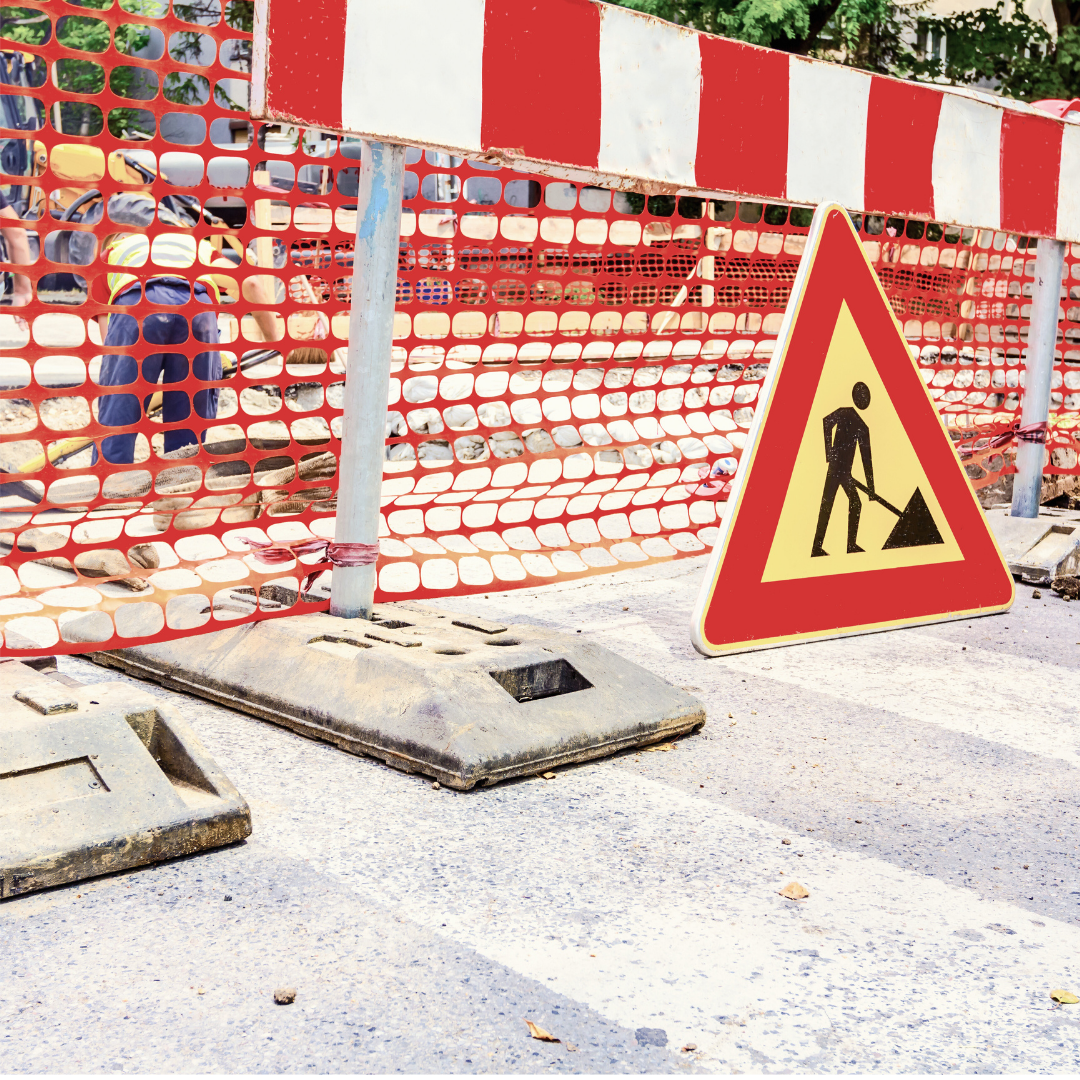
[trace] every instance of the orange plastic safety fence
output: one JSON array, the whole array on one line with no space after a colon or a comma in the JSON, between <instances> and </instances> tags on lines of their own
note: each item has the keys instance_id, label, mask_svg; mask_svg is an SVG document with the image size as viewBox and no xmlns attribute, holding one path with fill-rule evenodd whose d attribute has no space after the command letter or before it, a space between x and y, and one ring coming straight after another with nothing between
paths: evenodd
<instances>
[{"instance_id":1,"label":"orange plastic safety fence","mask_svg":"<svg viewBox=\"0 0 1080 1080\"><path fill-rule=\"evenodd\" d=\"M252 10L249 0L166 5L154 0L27 3L3 8L2 187L27 233L33 261L10 276L0 315L3 381L0 606L5 653L84 651L183 636L234 622L326 608L330 574L319 553L268 566L246 544L332 538L360 142L319 132L252 123L246 113ZM707 550L746 436L811 220L809 209L593 189L431 152L409 151L384 479L379 598L391 600L530 585ZM898 316L958 440L988 439L1017 417L1032 256L1024 239L866 214L857 223ZM1061 362L1056 369L1051 468L1075 472L1080 353L1080 247L1067 259ZM986 484L1010 466L1001 448L968 459L973 480Z\"/></svg>"},{"instance_id":2,"label":"orange plastic safety fence","mask_svg":"<svg viewBox=\"0 0 1080 1080\"><path fill-rule=\"evenodd\" d=\"M939 315L924 267L933 265L930 244L918 251L898 249L899 264L890 283L884 269L879 271L908 339L921 345L919 356L931 394L939 403L950 431L965 455L967 473L979 489L1014 471L1016 442L997 447L994 440L1016 424L1020 416L1037 241L988 231L963 230L970 247L964 275L951 275L950 288L957 300L946 304L955 319L925 318ZM1060 289L1059 327L1051 390L1050 413L1044 468L1049 476L1080 473L1077 457L1080 441L1080 243L1067 247ZM905 270L906 289L900 289L901 272Z\"/></svg>"}]
</instances>

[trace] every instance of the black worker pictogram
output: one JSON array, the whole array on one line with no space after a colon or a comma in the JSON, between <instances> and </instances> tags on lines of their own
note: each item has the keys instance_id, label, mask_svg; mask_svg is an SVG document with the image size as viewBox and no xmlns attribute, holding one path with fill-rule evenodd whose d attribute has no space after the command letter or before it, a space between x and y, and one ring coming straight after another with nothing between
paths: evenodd
<instances>
[{"instance_id":1,"label":"black worker pictogram","mask_svg":"<svg viewBox=\"0 0 1080 1080\"><path fill-rule=\"evenodd\" d=\"M864 552L857 542L862 509L860 491L896 515L898 519L881 550L940 544L944 541L921 492L917 486L903 511L899 510L876 492L874 483L870 431L869 427L859 414L869 408L871 396L868 386L860 381L852 387L852 399L856 408L846 406L836 409L823 419L825 451L828 467L811 554L812 558L828 555L823 546L838 491L843 489L848 501L847 554ZM861 483L852 475L857 449L860 456L866 483Z\"/></svg>"}]
</instances>

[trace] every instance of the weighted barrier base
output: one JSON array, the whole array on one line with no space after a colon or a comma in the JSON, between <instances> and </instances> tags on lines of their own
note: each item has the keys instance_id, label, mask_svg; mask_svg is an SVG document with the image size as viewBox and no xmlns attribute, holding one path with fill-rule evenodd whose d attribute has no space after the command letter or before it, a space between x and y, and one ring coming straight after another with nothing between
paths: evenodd
<instances>
[{"instance_id":1,"label":"weighted barrier base","mask_svg":"<svg viewBox=\"0 0 1080 1080\"><path fill-rule=\"evenodd\" d=\"M993 530L999 546L1014 578L1031 585L1050 584L1055 578L1080 574L1080 511L1049 508L1043 507L1037 518L1012 518L1007 510L992 509L987 512L987 520Z\"/></svg>"},{"instance_id":2,"label":"weighted barrier base","mask_svg":"<svg viewBox=\"0 0 1080 1080\"><path fill-rule=\"evenodd\" d=\"M251 833L250 810L174 708L157 701L150 693L119 683L80 684L55 672L50 675L15 660L0 664L0 892L5 898L239 841Z\"/></svg>"},{"instance_id":3,"label":"weighted barrier base","mask_svg":"<svg viewBox=\"0 0 1080 1080\"><path fill-rule=\"evenodd\" d=\"M699 728L705 721L704 706L688 693L585 638L530 626L496 624L414 603L380 605L371 622L317 614L269 620L166 643L92 654L94 661L239 709L355 754L371 755L401 770L430 775L444 785L463 790L673 737Z\"/></svg>"}]
</instances>

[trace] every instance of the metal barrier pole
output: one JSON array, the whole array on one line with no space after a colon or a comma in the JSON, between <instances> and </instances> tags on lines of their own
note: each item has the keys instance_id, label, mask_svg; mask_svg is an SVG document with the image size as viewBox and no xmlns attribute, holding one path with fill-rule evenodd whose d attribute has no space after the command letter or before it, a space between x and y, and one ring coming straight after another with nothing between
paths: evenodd
<instances>
[{"instance_id":1,"label":"metal barrier pole","mask_svg":"<svg viewBox=\"0 0 1080 1080\"><path fill-rule=\"evenodd\" d=\"M1034 278L1021 426L1044 424L1048 421L1053 367L1059 320L1060 294L1066 243L1058 240L1038 239ZM1020 439L1018 443L1011 509L1011 517L1036 518L1039 514L1045 443Z\"/></svg>"},{"instance_id":2,"label":"metal barrier pole","mask_svg":"<svg viewBox=\"0 0 1080 1080\"><path fill-rule=\"evenodd\" d=\"M406 146L364 141L359 183L356 233L338 491L335 543L377 544L397 273L403 180ZM374 600L376 564L333 568L331 592L331 614L347 618L370 618Z\"/></svg>"}]
</instances>

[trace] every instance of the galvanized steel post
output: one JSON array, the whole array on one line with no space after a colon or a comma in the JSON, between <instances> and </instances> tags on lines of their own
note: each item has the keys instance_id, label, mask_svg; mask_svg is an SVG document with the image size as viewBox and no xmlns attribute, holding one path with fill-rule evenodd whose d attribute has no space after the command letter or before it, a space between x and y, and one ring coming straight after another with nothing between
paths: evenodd
<instances>
[{"instance_id":1,"label":"galvanized steel post","mask_svg":"<svg viewBox=\"0 0 1080 1080\"><path fill-rule=\"evenodd\" d=\"M347 359L335 537L335 543L377 544L394 317L403 181L406 146L364 141L358 193L357 221ZM332 573L331 614L347 618L371 618L377 568L374 563L362 566L336 566Z\"/></svg>"},{"instance_id":2,"label":"galvanized steel post","mask_svg":"<svg viewBox=\"0 0 1080 1080\"><path fill-rule=\"evenodd\" d=\"M1020 423L1023 428L1048 422L1053 368L1059 321L1060 295L1066 243L1058 240L1039 239L1036 256L1022 413ZM1039 512L1045 447L1044 442L1021 439L1018 443L1012 501L1010 513L1011 517L1036 518Z\"/></svg>"}]
</instances>

